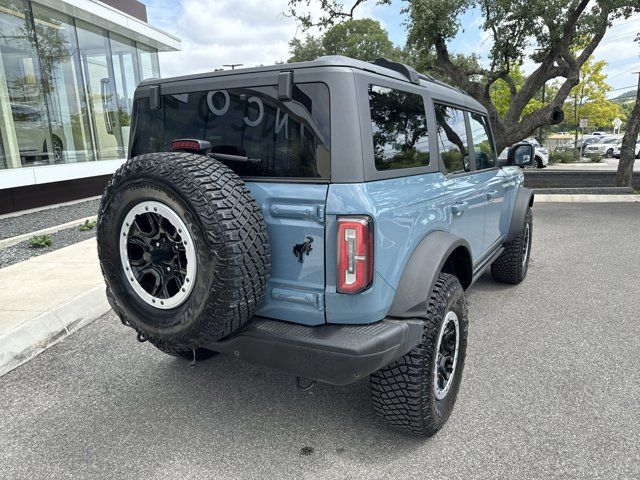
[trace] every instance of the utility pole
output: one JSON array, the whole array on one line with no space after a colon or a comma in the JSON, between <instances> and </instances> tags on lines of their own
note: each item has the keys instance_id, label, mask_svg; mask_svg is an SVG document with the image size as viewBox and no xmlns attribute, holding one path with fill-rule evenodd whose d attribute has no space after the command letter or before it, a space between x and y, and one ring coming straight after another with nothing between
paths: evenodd
<instances>
[{"instance_id":1,"label":"utility pole","mask_svg":"<svg viewBox=\"0 0 640 480\"><path fill-rule=\"evenodd\" d=\"M231 64L223 64L223 67L229 67L233 70L236 68L234 67L243 66L243 64L241 63L233 63Z\"/></svg>"},{"instance_id":2,"label":"utility pole","mask_svg":"<svg viewBox=\"0 0 640 480\"><path fill-rule=\"evenodd\" d=\"M636 94L636 101L632 111L628 118L626 128L625 134L622 141L620 158L617 171L616 182L616 186L621 187L632 187L632 181L633 169L635 161L635 153L636 143L640 130L640 72L633 72L638 75L638 88Z\"/></svg>"}]
</instances>

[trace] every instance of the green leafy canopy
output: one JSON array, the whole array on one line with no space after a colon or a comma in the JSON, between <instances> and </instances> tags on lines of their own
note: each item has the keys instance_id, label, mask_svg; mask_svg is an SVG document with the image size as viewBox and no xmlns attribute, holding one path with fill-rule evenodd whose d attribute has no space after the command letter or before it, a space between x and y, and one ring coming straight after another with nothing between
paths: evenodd
<instances>
[{"instance_id":1,"label":"green leafy canopy","mask_svg":"<svg viewBox=\"0 0 640 480\"><path fill-rule=\"evenodd\" d=\"M412 0L405 4L403 12L409 40L402 56L419 69L440 77L462 88L486 107L491 118L498 148L501 149L530 135L536 128L549 124L552 110L561 107L575 86L579 84L581 68L590 57L613 21L640 11L640 0L576 0L570 1L548 0ZM347 6L335 0L290 0L287 14L295 17L303 28L329 29L334 25L353 19L354 11L367 0L353 0ZM462 23L465 14L478 12L482 15L480 26L491 45L487 61L482 63L474 52L450 52L450 41L465 27ZM494 104L493 90L496 82L507 90L508 100L506 109ZM557 86L544 105L532 103L546 83L555 81ZM519 79L517 69L527 58L535 63L536 68L528 77ZM308 13L311 4L320 7L321 15L314 16ZM390 0L379 0L378 5L390 4Z\"/></svg>"}]
</instances>

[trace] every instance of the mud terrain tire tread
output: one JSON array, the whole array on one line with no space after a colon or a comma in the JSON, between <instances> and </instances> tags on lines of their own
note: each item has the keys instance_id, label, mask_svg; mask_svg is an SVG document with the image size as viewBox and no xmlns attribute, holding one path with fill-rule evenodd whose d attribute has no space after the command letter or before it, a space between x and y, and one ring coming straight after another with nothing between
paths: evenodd
<instances>
[{"instance_id":1,"label":"mud terrain tire tread","mask_svg":"<svg viewBox=\"0 0 640 480\"><path fill-rule=\"evenodd\" d=\"M491 272L494 279L498 282L512 284L518 284L522 282L526 276L528 268L529 257L523 265L523 242L525 241L524 234L524 224L523 230L517 237L504 245L505 249L503 253L495 260L491 266ZM525 224L529 223L530 246L527 254L530 258L532 241L533 229L532 211L529 207L525 216Z\"/></svg>"},{"instance_id":2,"label":"mud terrain tire tread","mask_svg":"<svg viewBox=\"0 0 640 480\"><path fill-rule=\"evenodd\" d=\"M174 152L146 154L130 159L119 168L108 183L100 207L97 230L99 258L107 287L107 297L113 308L124 324L133 327L142 339L148 340L165 353L179 356L225 337L242 327L252 316L265 293L270 267L269 245L266 226L259 206L242 180L227 166L207 156L188 153ZM201 298L195 298L195 289L186 302L184 318L189 320L169 333L147 323L150 319L139 312L148 311L123 277L123 271L117 248L117 240L120 230L117 220L123 216L122 209L126 207L118 197L120 192L136 188L143 184L148 190L157 189L182 204L192 222L194 230L191 235L199 240L203 253L218 263L215 269L211 265L198 263L197 282L199 274L206 278ZM156 308L157 314L165 314Z\"/></svg>"},{"instance_id":3,"label":"mud terrain tire tread","mask_svg":"<svg viewBox=\"0 0 640 480\"><path fill-rule=\"evenodd\" d=\"M434 435L445 423L453 410L463 371L466 350L468 327L468 311L463 289L458 279L453 275L441 273L437 280L429 302L423 330L422 343L404 356L370 376L370 383L374 408L378 416L391 425L414 435L426 437ZM458 361L452 386L447 395L441 401L435 398L433 385L434 365L436 355L437 341L442 323L448 310L454 310L459 315L460 341L458 353Z\"/></svg>"}]
</instances>

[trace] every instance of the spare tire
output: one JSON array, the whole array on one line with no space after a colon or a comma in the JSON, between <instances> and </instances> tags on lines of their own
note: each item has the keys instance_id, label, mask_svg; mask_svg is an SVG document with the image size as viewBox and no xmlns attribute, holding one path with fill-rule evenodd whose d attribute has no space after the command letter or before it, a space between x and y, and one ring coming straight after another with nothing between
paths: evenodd
<instances>
[{"instance_id":1,"label":"spare tire","mask_svg":"<svg viewBox=\"0 0 640 480\"><path fill-rule=\"evenodd\" d=\"M97 227L98 253L110 303L124 324L135 328L140 340L148 340L165 352L177 354L199 348L230 335L250 319L264 296L270 268L269 245L265 223L259 206L242 180L227 166L207 156L187 153L154 153L131 158L120 167L109 182L101 202Z\"/></svg>"}]
</instances>

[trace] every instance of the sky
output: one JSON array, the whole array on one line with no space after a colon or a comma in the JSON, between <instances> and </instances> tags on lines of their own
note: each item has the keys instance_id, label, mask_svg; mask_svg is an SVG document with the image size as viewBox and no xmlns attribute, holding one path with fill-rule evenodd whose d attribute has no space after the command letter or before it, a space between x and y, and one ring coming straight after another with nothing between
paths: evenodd
<instances>
[{"instance_id":1,"label":"sky","mask_svg":"<svg viewBox=\"0 0 640 480\"><path fill-rule=\"evenodd\" d=\"M216 68L223 68L224 64L241 63L245 66L267 65L288 59L288 41L295 36L303 36L294 19L282 15L287 8L288 0L142 0L146 5L150 24L176 36L182 40L182 51L160 53L161 73L163 77L210 71ZM640 28L640 14L625 20L619 21L611 27L594 53L594 59L607 61L605 72L613 89L609 96L616 96L636 86L638 77L632 73L640 70L640 45L633 41ZM374 0L370 0L357 10L357 16L373 18L380 22L395 45L402 46L406 43L406 30L401 10L406 2L395 0L388 6L377 6ZM450 44L450 51L458 53L477 53L485 62L491 45L481 28L481 18L478 12L467 12L461 23L466 26ZM524 62L525 73L530 73L535 67L532 62Z\"/></svg>"}]
</instances>

